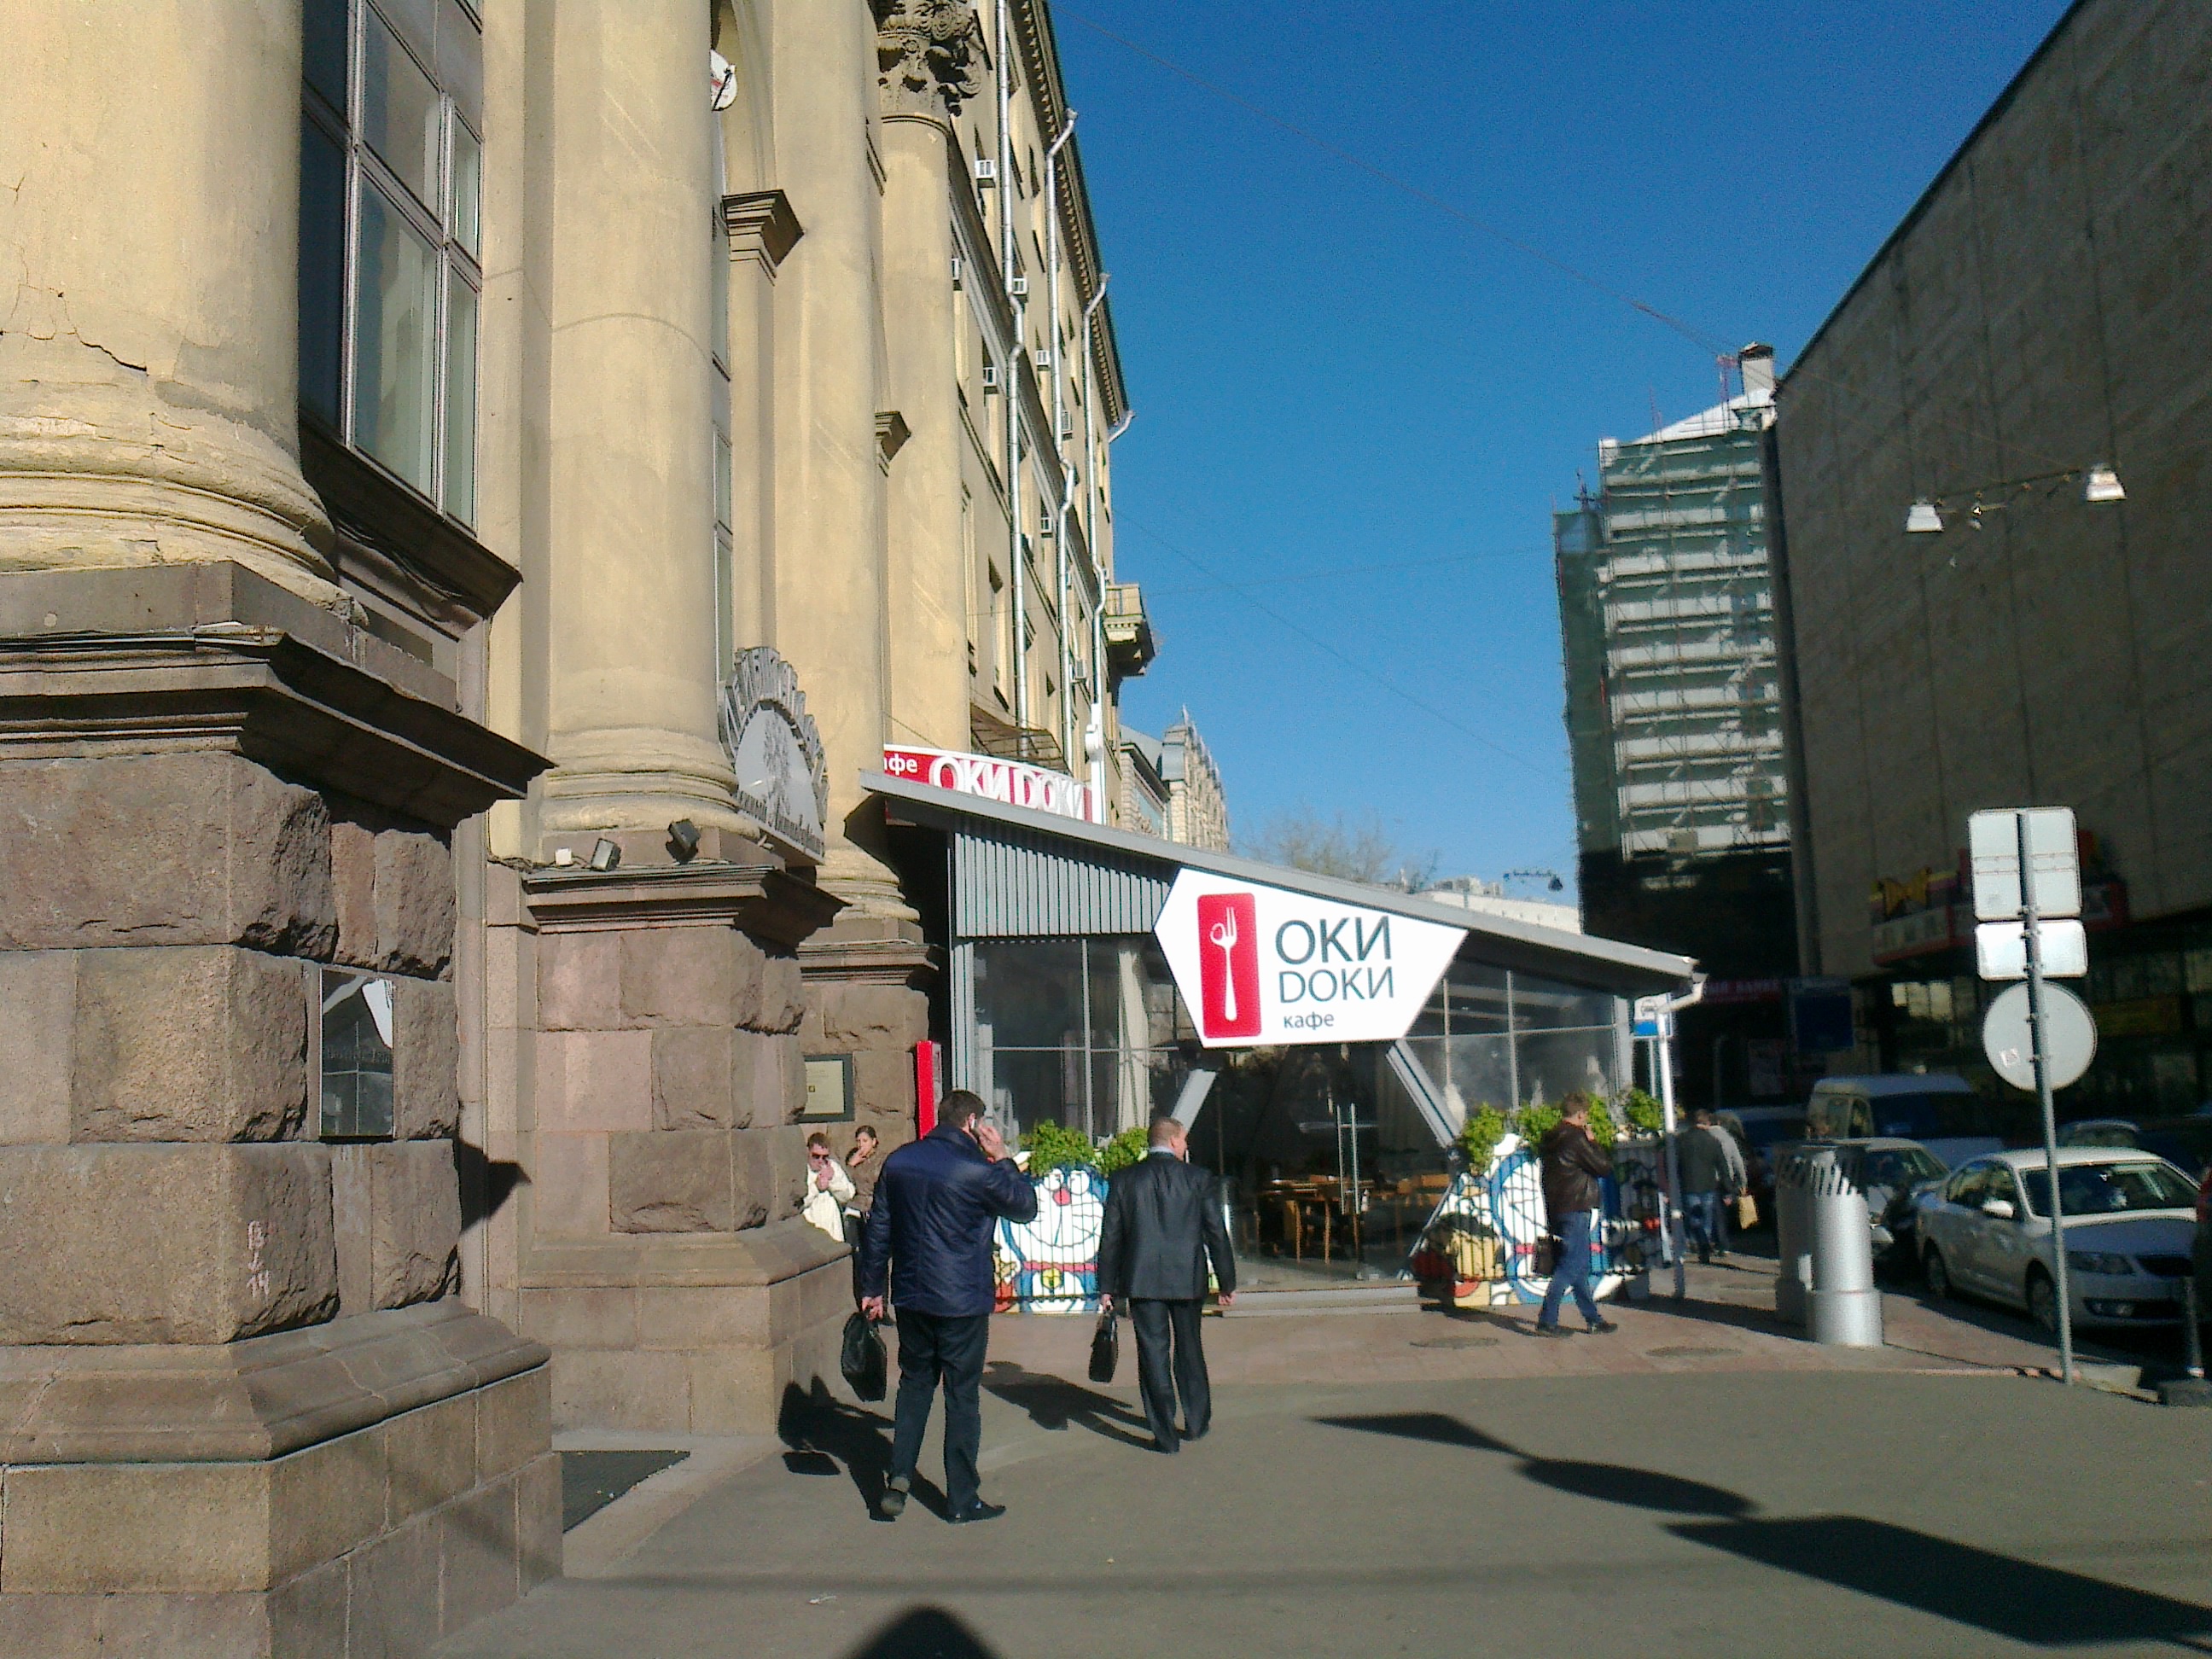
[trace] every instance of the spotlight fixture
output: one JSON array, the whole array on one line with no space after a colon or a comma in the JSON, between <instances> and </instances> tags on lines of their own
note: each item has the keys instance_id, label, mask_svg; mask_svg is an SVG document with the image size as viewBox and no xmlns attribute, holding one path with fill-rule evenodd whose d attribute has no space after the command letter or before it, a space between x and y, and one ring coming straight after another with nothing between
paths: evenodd
<instances>
[{"instance_id":1,"label":"spotlight fixture","mask_svg":"<svg viewBox=\"0 0 2212 1659\"><path fill-rule=\"evenodd\" d=\"M2083 500L2090 504L2124 501L2125 492L2113 468L2100 462L2088 469L2084 483Z\"/></svg>"},{"instance_id":2,"label":"spotlight fixture","mask_svg":"<svg viewBox=\"0 0 2212 1659\"><path fill-rule=\"evenodd\" d=\"M572 867L575 862L574 850L565 846L555 848L552 856L552 862L556 867L566 868Z\"/></svg>"},{"instance_id":3,"label":"spotlight fixture","mask_svg":"<svg viewBox=\"0 0 2212 1659\"><path fill-rule=\"evenodd\" d=\"M1941 533L1944 527L1940 512L1934 502L1923 499L1913 501L1909 508L1905 527L1906 532L1911 534Z\"/></svg>"},{"instance_id":4,"label":"spotlight fixture","mask_svg":"<svg viewBox=\"0 0 2212 1659\"><path fill-rule=\"evenodd\" d=\"M604 872L615 870L621 863L622 853L619 845L611 840L603 837L597 840L588 860L588 867L594 872Z\"/></svg>"},{"instance_id":5,"label":"spotlight fixture","mask_svg":"<svg viewBox=\"0 0 2212 1659\"><path fill-rule=\"evenodd\" d=\"M701 834L696 825L688 818L678 818L667 825L670 848L678 862L687 862L696 856L701 842Z\"/></svg>"}]
</instances>

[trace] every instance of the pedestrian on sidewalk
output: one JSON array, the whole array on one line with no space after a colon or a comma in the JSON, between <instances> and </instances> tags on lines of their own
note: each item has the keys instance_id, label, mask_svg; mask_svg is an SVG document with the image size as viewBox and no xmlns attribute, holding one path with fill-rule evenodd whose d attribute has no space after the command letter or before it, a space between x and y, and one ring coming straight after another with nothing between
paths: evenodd
<instances>
[{"instance_id":1,"label":"pedestrian on sidewalk","mask_svg":"<svg viewBox=\"0 0 2212 1659\"><path fill-rule=\"evenodd\" d=\"M1613 1332L1618 1326L1602 1316L1589 1284L1593 1219L1601 1200L1601 1180L1611 1172L1611 1155L1596 1145L1589 1130L1590 1097L1578 1090L1564 1097L1561 1120L1544 1135L1539 1145L1548 1230L1555 1243L1553 1267L1535 1329L1541 1337L1565 1337L1559 1321L1563 1300L1570 1291L1592 1333Z\"/></svg>"},{"instance_id":2,"label":"pedestrian on sidewalk","mask_svg":"<svg viewBox=\"0 0 2212 1659\"><path fill-rule=\"evenodd\" d=\"M1188 1163L1187 1132L1177 1120L1164 1116L1151 1125L1147 1158L1111 1176L1097 1254L1101 1308L1125 1305L1136 1334L1142 1404L1158 1450L1173 1455L1182 1440L1200 1440L1210 1429L1210 1385L1202 1347L1201 1316L1209 1264L1224 1310L1233 1304L1237 1271L1214 1174ZM1176 1430L1177 1393L1181 1395L1183 1427Z\"/></svg>"},{"instance_id":3,"label":"pedestrian on sidewalk","mask_svg":"<svg viewBox=\"0 0 2212 1659\"><path fill-rule=\"evenodd\" d=\"M940 1382L945 1396L945 1462L949 1522L963 1522L994 1518L1005 1509L981 1501L977 1462L981 1437L980 1385L994 1297L991 1240L998 1218L1031 1222L1038 1212L1035 1188L1011 1158L981 1098L967 1091L954 1091L939 1105L937 1127L927 1136L890 1154L884 1163L864 1234L861 1263L862 1309L873 1319L883 1318L887 1287L896 1310L900 1374L889 1480L879 1506L886 1519L902 1514L912 1486L932 1402Z\"/></svg>"},{"instance_id":4,"label":"pedestrian on sidewalk","mask_svg":"<svg viewBox=\"0 0 2212 1659\"><path fill-rule=\"evenodd\" d=\"M854 1197L854 1185L834 1157L826 1137L818 1133L810 1134L806 1145L809 1169L808 1194L800 1212L805 1219L840 1242L848 1242L845 1224L845 1206Z\"/></svg>"},{"instance_id":5,"label":"pedestrian on sidewalk","mask_svg":"<svg viewBox=\"0 0 2212 1659\"><path fill-rule=\"evenodd\" d=\"M1746 1189L1747 1179L1741 1155L1731 1135L1719 1127L1711 1109L1700 1108L1694 1112L1692 1129L1680 1139L1677 1161L1682 1180L1684 1212L1702 1263L1727 1254L1727 1211L1737 1194Z\"/></svg>"},{"instance_id":6,"label":"pedestrian on sidewalk","mask_svg":"<svg viewBox=\"0 0 2212 1659\"><path fill-rule=\"evenodd\" d=\"M875 1184L883 1167L876 1157L879 1146L878 1133L872 1126L863 1124L857 1128L854 1143L845 1159L845 1168L856 1189L856 1198L848 1204L848 1212L864 1218L872 1203Z\"/></svg>"}]
</instances>

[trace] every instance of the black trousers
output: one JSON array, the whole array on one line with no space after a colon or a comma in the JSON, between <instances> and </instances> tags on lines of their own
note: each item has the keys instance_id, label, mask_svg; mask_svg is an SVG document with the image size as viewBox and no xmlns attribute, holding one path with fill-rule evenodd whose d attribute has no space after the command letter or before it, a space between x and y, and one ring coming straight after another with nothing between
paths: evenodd
<instances>
[{"instance_id":1,"label":"black trousers","mask_svg":"<svg viewBox=\"0 0 2212 1659\"><path fill-rule=\"evenodd\" d=\"M1176 1426L1176 1402L1180 1393L1184 1425L1193 1437L1205 1433L1210 1424L1210 1385L1200 1338L1201 1301L1132 1298L1127 1310L1137 1340L1139 1381L1144 1408L1149 1427L1162 1449L1174 1450L1181 1443Z\"/></svg>"},{"instance_id":2,"label":"black trousers","mask_svg":"<svg viewBox=\"0 0 2212 1659\"><path fill-rule=\"evenodd\" d=\"M981 1496L977 1463L981 1439L980 1385L987 1351L989 1314L943 1317L899 1307L896 1310L900 1380L896 1398L890 1476L912 1481L933 1401L940 1381L945 1395L945 1462L946 1498L955 1513L975 1504Z\"/></svg>"}]
</instances>

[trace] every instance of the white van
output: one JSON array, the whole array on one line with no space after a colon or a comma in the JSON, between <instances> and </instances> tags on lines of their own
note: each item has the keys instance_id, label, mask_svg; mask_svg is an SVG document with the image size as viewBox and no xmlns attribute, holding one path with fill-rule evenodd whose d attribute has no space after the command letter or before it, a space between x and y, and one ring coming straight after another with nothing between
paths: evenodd
<instances>
[{"instance_id":1,"label":"white van","mask_svg":"<svg viewBox=\"0 0 2212 1659\"><path fill-rule=\"evenodd\" d=\"M1951 1168L1970 1158L2003 1150L1992 1111L1964 1079L1955 1074L1929 1073L1830 1077L1815 1083L1807 1109L1807 1134L1816 1139L1902 1138L1921 1143Z\"/></svg>"}]
</instances>

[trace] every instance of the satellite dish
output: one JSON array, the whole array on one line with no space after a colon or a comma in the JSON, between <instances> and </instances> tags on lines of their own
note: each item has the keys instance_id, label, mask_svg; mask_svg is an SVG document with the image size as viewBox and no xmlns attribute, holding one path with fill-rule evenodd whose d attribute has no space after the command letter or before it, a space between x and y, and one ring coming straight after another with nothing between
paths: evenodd
<instances>
[{"instance_id":1,"label":"satellite dish","mask_svg":"<svg viewBox=\"0 0 2212 1659\"><path fill-rule=\"evenodd\" d=\"M734 65L718 52L709 49L710 84L710 106L714 112L723 112L731 107L736 100L738 87Z\"/></svg>"}]
</instances>

